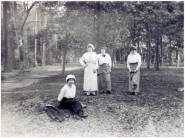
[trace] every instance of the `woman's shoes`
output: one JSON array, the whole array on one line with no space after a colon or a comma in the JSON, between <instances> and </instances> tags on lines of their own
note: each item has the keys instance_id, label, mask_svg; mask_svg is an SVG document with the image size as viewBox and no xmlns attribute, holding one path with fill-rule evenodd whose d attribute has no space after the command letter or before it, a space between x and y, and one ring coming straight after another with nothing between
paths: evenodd
<instances>
[{"instance_id":1,"label":"woman's shoes","mask_svg":"<svg viewBox=\"0 0 185 138\"><path fill-rule=\"evenodd\" d=\"M95 96L96 94L96 92L94 91L90 93Z\"/></svg>"},{"instance_id":2,"label":"woman's shoes","mask_svg":"<svg viewBox=\"0 0 185 138\"><path fill-rule=\"evenodd\" d=\"M89 96L90 94L90 92L86 92L86 95Z\"/></svg>"},{"instance_id":3,"label":"woman's shoes","mask_svg":"<svg viewBox=\"0 0 185 138\"><path fill-rule=\"evenodd\" d=\"M78 117L85 118L89 116L82 111L80 111L78 115L80 116Z\"/></svg>"},{"instance_id":4,"label":"woman's shoes","mask_svg":"<svg viewBox=\"0 0 185 138\"><path fill-rule=\"evenodd\" d=\"M111 94L111 90L110 92L109 90L105 93L110 94Z\"/></svg>"},{"instance_id":5,"label":"woman's shoes","mask_svg":"<svg viewBox=\"0 0 185 138\"><path fill-rule=\"evenodd\" d=\"M91 95L96 96L96 92L95 91L89 92L90 91L86 92L87 97L88 96Z\"/></svg>"},{"instance_id":6,"label":"woman's shoes","mask_svg":"<svg viewBox=\"0 0 185 138\"><path fill-rule=\"evenodd\" d=\"M135 94L136 96L141 94L141 92L134 92L134 96Z\"/></svg>"}]
</instances>

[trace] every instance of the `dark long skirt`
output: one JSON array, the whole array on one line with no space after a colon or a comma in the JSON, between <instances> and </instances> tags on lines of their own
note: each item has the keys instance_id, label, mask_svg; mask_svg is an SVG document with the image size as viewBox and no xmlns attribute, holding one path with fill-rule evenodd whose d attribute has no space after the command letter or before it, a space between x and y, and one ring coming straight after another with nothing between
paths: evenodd
<instances>
[{"instance_id":1,"label":"dark long skirt","mask_svg":"<svg viewBox=\"0 0 185 138\"><path fill-rule=\"evenodd\" d=\"M78 114L80 110L81 111L83 112L83 110L82 106L80 102L75 100L71 98L70 99L64 98L63 98L60 103L60 106L65 109L70 109L73 113L74 114Z\"/></svg>"},{"instance_id":2,"label":"dark long skirt","mask_svg":"<svg viewBox=\"0 0 185 138\"><path fill-rule=\"evenodd\" d=\"M111 83L110 70L110 66L109 68L108 64L103 64L102 66L101 64L98 70L98 87L99 91L111 91Z\"/></svg>"},{"instance_id":3,"label":"dark long skirt","mask_svg":"<svg viewBox=\"0 0 185 138\"><path fill-rule=\"evenodd\" d=\"M135 73L133 73L129 72L129 91L132 92L139 92L140 78L140 69ZM131 70L135 70L138 64L139 63L131 63L130 66Z\"/></svg>"}]
</instances>

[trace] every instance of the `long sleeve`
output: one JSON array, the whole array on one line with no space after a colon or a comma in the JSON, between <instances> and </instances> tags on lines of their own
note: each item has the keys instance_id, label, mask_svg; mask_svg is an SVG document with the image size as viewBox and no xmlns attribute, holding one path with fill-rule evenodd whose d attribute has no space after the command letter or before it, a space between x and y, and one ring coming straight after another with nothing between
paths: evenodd
<instances>
[{"instance_id":1,"label":"long sleeve","mask_svg":"<svg viewBox=\"0 0 185 138\"><path fill-rule=\"evenodd\" d=\"M99 67L98 60L98 56L95 52L96 56L96 62L95 69L98 69Z\"/></svg>"},{"instance_id":2,"label":"long sleeve","mask_svg":"<svg viewBox=\"0 0 185 138\"><path fill-rule=\"evenodd\" d=\"M66 92L66 87L64 86L61 90L59 95L58 96L58 101L60 102L63 98Z\"/></svg>"},{"instance_id":3,"label":"long sleeve","mask_svg":"<svg viewBox=\"0 0 185 138\"><path fill-rule=\"evenodd\" d=\"M79 61L82 66L85 66L84 59L85 61L85 53L80 59Z\"/></svg>"},{"instance_id":4,"label":"long sleeve","mask_svg":"<svg viewBox=\"0 0 185 138\"><path fill-rule=\"evenodd\" d=\"M133 63L138 62L138 64L136 68L136 70L140 70L139 69L141 65L141 56L137 53L133 54L135 55L130 54L128 55L127 62L127 68L130 69L130 63Z\"/></svg>"},{"instance_id":5,"label":"long sleeve","mask_svg":"<svg viewBox=\"0 0 185 138\"><path fill-rule=\"evenodd\" d=\"M127 61L127 68L130 69L130 63L129 65L130 60L129 62L130 59L130 56L128 54Z\"/></svg>"},{"instance_id":6,"label":"long sleeve","mask_svg":"<svg viewBox=\"0 0 185 138\"><path fill-rule=\"evenodd\" d=\"M137 71L141 66L141 57L138 53L138 65L136 69Z\"/></svg>"},{"instance_id":7,"label":"long sleeve","mask_svg":"<svg viewBox=\"0 0 185 138\"><path fill-rule=\"evenodd\" d=\"M108 55L109 63L110 68L112 65L112 63L110 55Z\"/></svg>"},{"instance_id":8,"label":"long sleeve","mask_svg":"<svg viewBox=\"0 0 185 138\"><path fill-rule=\"evenodd\" d=\"M102 54L99 54L98 57L99 65L102 65L104 63L108 64L110 68L112 65L111 58L109 54L105 53L107 54L103 54L105 55L104 58Z\"/></svg>"}]
</instances>

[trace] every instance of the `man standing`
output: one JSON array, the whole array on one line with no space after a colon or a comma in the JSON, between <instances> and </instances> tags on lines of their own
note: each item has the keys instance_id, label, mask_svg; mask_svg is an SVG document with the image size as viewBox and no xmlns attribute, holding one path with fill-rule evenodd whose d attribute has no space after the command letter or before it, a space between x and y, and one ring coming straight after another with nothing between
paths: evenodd
<instances>
[{"instance_id":1,"label":"man standing","mask_svg":"<svg viewBox=\"0 0 185 138\"><path fill-rule=\"evenodd\" d=\"M101 47L101 52L102 53L98 54L98 62L99 66L98 71L98 88L100 92L104 93L111 94L111 80L110 76L111 68L111 59L110 55L106 53L106 49L108 48L104 47Z\"/></svg>"}]
</instances>

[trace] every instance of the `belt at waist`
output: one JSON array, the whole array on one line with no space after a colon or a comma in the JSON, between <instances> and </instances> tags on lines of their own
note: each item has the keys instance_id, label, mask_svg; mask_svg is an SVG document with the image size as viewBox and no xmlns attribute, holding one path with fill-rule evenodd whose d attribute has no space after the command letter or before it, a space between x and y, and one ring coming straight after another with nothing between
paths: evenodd
<instances>
[{"instance_id":1,"label":"belt at waist","mask_svg":"<svg viewBox=\"0 0 185 138\"><path fill-rule=\"evenodd\" d=\"M128 63L131 65L137 65L139 63L137 62L133 63Z\"/></svg>"},{"instance_id":2,"label":"belt at waist","mask_svg":"<svg viewBox=\"0 0 185 138\"><path fill-rule=\"evenodd\" d=\"M108 63L104 63L99 66L109 66L109 64Z\"/></svg>"},{"instance_id":3,"label":"belt at waist","mask_svg":"<svg viewBox=\"0 0 185 138\"><path fill-rule=\"evenodd\" d=\"M96 64L96 62L87 61L87 62L84 63L89 63Z\"/></svg>"},{"instance_id":4,"label":"belt at waist","mask_svg":"<svg viewBox=\"0 0 185 138\"><path fill-rule=\"evenodd\" d=\"M75 98L67 98L65 97L61 100L73 100Z\"/></svg>"}]
</instances>

